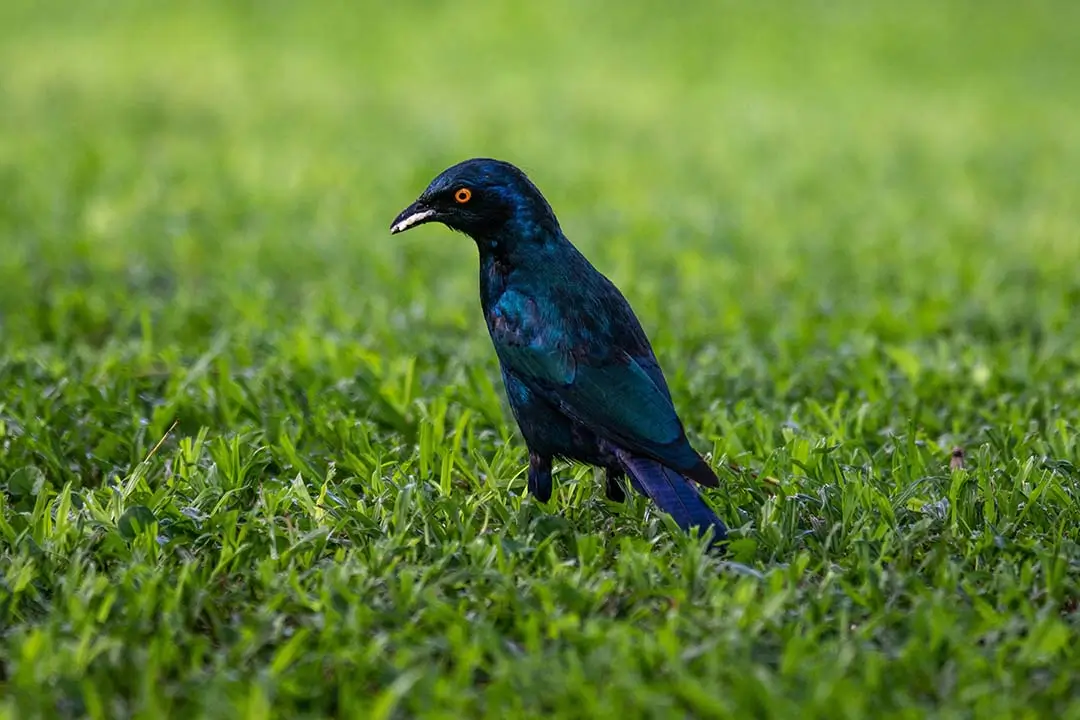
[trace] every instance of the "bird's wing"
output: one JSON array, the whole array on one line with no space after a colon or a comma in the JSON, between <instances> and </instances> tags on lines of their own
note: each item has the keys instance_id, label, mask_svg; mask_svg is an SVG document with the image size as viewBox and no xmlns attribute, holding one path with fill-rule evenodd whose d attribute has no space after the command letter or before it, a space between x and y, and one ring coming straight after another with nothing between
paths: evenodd
<instances>
[{"instance_id":1,"label":"bird's wing","mask_svg":"<svg viewBox=\"0 0 1080 720\"><path fill-rule=\"evenodd\" d=\"M699 459L687 442L680 422L665 387L659 387L643 364L623 350L612 349L602 357L580 352L569 339L550 328L536 329L535 318L528 317L531 302L508 292L493 311L489 329L501 362L534 391L568 415L602 436L632 452L641 453L677 467L695 464Z\"/></svg>"}]
</instances>

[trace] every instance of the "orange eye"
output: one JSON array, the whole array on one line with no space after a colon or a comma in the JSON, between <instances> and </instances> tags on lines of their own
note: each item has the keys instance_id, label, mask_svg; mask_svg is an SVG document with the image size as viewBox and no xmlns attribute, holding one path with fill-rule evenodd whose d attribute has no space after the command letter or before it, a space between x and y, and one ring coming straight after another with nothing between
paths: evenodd
<instances>
[{"instance_id":1,"label":"orange eye","mask_svg":"<svg viewBox=\"0 0 1080 720\"><path fill-rule=\"evenodd\" d=\"M460 188L455 192L454 198L459 204L463 204L468 202L471 198L472 194L470 190L466 188Z\"/></svg>"}]
</instances>

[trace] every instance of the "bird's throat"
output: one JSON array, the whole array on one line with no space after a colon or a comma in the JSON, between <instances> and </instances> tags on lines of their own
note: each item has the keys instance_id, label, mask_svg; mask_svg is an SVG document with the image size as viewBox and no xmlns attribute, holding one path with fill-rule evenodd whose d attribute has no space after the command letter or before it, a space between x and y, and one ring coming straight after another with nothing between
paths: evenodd
<instances>
[{"instance_id":1,"label":"bird's throat","mask_svg":"<svg viewBox=\"0 0 1080 720\"><path fill-rule=\"evenodd\" d=\"M479 276L481 304L485 313L494 305L505 291L509 283L513 267L502 254L491 252L485 253L481 248L480 259L480 270Z\"/></svg>"}]
</instances>

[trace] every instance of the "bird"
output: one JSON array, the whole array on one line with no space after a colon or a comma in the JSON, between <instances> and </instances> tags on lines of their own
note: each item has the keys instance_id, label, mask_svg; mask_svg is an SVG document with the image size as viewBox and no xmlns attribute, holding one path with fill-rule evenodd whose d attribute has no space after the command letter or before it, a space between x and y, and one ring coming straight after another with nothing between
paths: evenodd
<instances>
[{"instance_id":1,"label":"bird","mask_svg":"<svg viewBox=\"0 0 1080 720\"><path fill-rule=\"evenodd\" d=\"M499 362L507 399L528 451L527 491L544 504L551 499L553 461L559 459L592 465L605 470L605 495L614 502L625 501L625 481L673 518L685 532L695 528L704 536L711 528L710 549L723 548L728 541L728 529L694 486L719 487L717 475L690 443L651 343L624 294L567 239L550 204L524 171L508 162L491 158L471 158L445 169L390 223L392 236L434 221L472 238L479 252L480 305Z\"/></svg>"}]
</instances>

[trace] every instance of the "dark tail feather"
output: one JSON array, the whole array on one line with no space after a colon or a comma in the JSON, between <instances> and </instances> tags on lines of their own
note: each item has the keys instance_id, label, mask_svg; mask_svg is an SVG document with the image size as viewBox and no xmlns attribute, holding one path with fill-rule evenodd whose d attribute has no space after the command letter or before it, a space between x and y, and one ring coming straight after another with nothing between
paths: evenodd
<instances>
[{"instance_id":1,"label":"dark tail feather","mask_svg":"<svg viewBox=\"0 0 1080 720\"><path fill-rule=\"evenodd\" d=\"M685 473L685 476L707 487L719 487L719 481L715 473L712 469L704 460L699 458L698 463L692 468Z\"/></svg>"},{"instance_id":2,"label":"dark tail feather","mask_svg":"<svg viewBox=\"0 0 1080 720\"><path fill-rule=\"evenodd\" d=\"M711 543L713 547L727 541L727 528L718 516L711 510L688 480L678 472L650 459L632 455L623 451L616 451L619 459L626 470L635 488L647 496L664 511L671 514L679 526L688 532L691 527L698 527L702 535L709 526L714 529Z\"/></svg>"}]
</instances>

